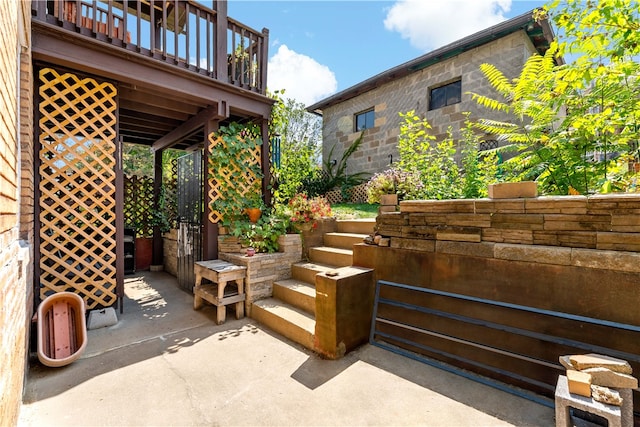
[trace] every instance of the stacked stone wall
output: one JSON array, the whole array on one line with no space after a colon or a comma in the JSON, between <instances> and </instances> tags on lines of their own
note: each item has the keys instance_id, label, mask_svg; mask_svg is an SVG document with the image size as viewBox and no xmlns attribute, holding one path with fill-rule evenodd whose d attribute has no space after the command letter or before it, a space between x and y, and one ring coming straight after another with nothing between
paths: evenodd
<instances>
[{"instance_id":1,"label":"stacked stone wall","mask_svg":"<svg viewBox=\"0 0 640 427\"><path fill-rule=\"evenodd\" d=\"M278 238L279 252L270 254L260 253L250 257L243 253L219 251L219 258L234 264L247 267L247 274L245 284L245 292L246 296L245 307L246 314L250 317L252 303L258 300L271 297L273 293L273 282L291 278L291 266L302 259L302 243L300 234L286 234Z\"/></svg>"},{"instance_id":2,"label":"stacked stone wall","mask_svg":"<svg viewBox=\"0 0 640 427\"><path fill-rule=\"evenodd\" d=\"M32 242L33 219L28 217L29 201L32 197L28 175L24 176L20 168L34 164L30 157L23 159L23 154L32 147L30 138L32 125L31 110L31 69L29 49L30 45L30 2L11 0L0 2L0 68L0 120L0 328L1 332L0 347L0 364L2 372L0 379L0 420L7 425L16 425L22 397L26 366L27 348L31 309L30 304L32 267L29 242ZM21 208L21 197L27 193L26 216Z\"/></svg>"},{"instance_id":3,"label":"stacked stone wall","mask_svg":"<svg viewBox=\"0 0 640 427\"><path fill-rule=\"evenodd\" d=\"M450 125L456 138L465 119L463 112L471 112L471 119L486 118L497 120L509 120L504 113L487 110L477 104L468 92L475 92L493 97L497 96L479 68L482 63L492 63L509 78L517 77L526 61L535 50L524 31L519 31L437 63L402 78L391 81L355 97L323 110L323 152L324 160L340 159L345 150L356 140L360 133L354 131L354 115L373 107L375 112L374 127L366 130L363 144L348 161L347 173L366 172L372 174L386 169L392 160L397 161L399 157L397 147L401 119L398 113L412 110L429 121L433 128L433 134L440 139L445 137ZM462 99L460 103L429 111L429 89L459 78L462 84ZM333 159L328 159L329 153L334 146Z\"/></svg>"},{"instance_id":4,"label":"stacked stone wall","mask_svg":"<svg viewBox=\"0 0 640 427\"><path fill-rule=\"evenodd\" d=\"M488 199L428 201L404 201L400 203L400 212L383 213L377 217L377 233L390 239L390 247L419 251L547 264L593 268L632 272L640 272L640 194L623 194L625 195L562 196L496 200Z\"/></svg>"}]
</instances>

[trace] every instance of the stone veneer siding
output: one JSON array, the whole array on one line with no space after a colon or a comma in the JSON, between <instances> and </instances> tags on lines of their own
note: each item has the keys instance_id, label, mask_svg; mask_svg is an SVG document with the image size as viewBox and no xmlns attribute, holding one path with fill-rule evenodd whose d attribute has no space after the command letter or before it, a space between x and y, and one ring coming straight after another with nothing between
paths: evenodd
<instances>
[{"instance_id":1,"label":"stone veneer siding","mask_svg":"<svg viewBox=\"0 0 640 427\"><path fill-rule=\"evenodd\" d=\"M0 88L0 109L3 113L0 119L0 327L1 331L0 348L0 363L2 374L0 378L0 419L3 425L16 425L22 397L28 350L29 330L33 298L32 281L33 267L31 258L33 238L33 215L32 94L32 78L30 50L30 1L6 0L0 3Z\"/></svg>"},{"instance_id":2,"label":"stone veneer siding","mask_svg":"<svg viewBox=\"0 0 640 427\"><path fill-rule=\"evenodd\" d=\"M412 110L429 121L433 128L433 133L440 139L445 138L448 127L452 126L456 138L464 118L463 112L471 112L471 119L488 118L499 120L507 120L509 116L480 107L467 92L475 92L491 96L495 93L479 68L482 63L492 63L509 78L518 77L523 65L535 49L524 31L519 31L437 63L399 79L393 80L363 94L327 108L323 110L323 155L326 162L333 146L337 144L333 154L333 159L340 159L343 153L361 133L354 131L354 114L374 108L375 113L374 127L365 131L364 142L348 161L347 173L365 172L373 173L386 169L389 165L389 155L393 155L394 162L399 159L397 147L401 119L398 114ZM462 84L462 99L460 103L429 111L429 89L460 79Z\"/></svg>"},{"instance_id":3,"label":"stone veneer siding","mask_svg":"<svg viewBox=\"0 0 640 427\"><path fill-rule=\"evenodd\" d=\"M243 253L225 252L219 251L219 258L234 264L247 267L247 275L245 283L245 291L246 295L245 308L245 312L247 316L251 316L251 307L254 302L261 299L271 297L273 293L273 282L291 278L291 266L295 263L300 261L302 257L302 246L301 239L299 234L287 234L279 237L278 241L279 247L279 252L270 254L264 253L258 253L251 257L247 256Z\"/></svg>"},{"instance_id":4,"label":"stone veneer siding","mask_svg":"<svg viewBox=\"0 0 640 427\"><path fill-rule=\"evenodd\" d=\"M178 261L177 247L178 229L172 229L168 232L163 234L163 263L164 271L172 275L177 277L177 259Z\"/></svg>"},{"instance_id":5,"label":"stone veneer siding","mask_svg":"<svg viewBox=\"0 0 640 427\"><path fill-rule=\"evenodd\" d=\"M636 273L640 272L640 194L581 196L555 196L520 199L494 200L490 199L427 201L404 201L400 203L400 212L383 213L377 217L378 234L390 238L390 247L419 251L547 264L612 270Z\"/></svg>"}]
</instances>

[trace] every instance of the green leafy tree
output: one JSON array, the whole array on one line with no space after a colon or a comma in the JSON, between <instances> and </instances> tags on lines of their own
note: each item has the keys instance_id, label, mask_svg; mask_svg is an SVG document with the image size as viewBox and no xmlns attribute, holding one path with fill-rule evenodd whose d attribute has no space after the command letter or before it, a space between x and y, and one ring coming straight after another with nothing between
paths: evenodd
<instances>
[{"instance_id":1,"label":"green leafy tree","mask_svg":"<svg viewBox=\"0 0 640 427\"><path fill-rule=\"evenodd\" d=\"M272 138L279 138L280 144L280 164L273 165L275 182L273 193L276 202L285 202L295 195L301 188L304 182L311 179L318 174L320 167L319 163L321 140L321 122L320 118L306 111L303 104L291 99L283 99L284 90L280 90L269 95L276 100L272 110L272 118L270 124L270 133Z\"/></svg>"},{"instance_id":2,"label":"green leafy tree","mask_svg":"<svg viewBox=\"0 0 640 427\"><path fill-rule=\"evenodd\" d=\"M544 56L534 55L528 59L519 77L510 81L494 65L484 64L480 68L501 97L496 99L477 94L471 94L482 106L510 114L513 119L506 121L480 120L479 128L495 135L507 145L498 150L516 153L500 167L505 180L535 179L543 193L558 194L604 192L627 189L633 180L633 171L629 172L626 163L638 157L637 147L640 113L640 67L634 58L640 53L638 34L639 10L631 1L611 0L579 2L571 0L566 2L552 1L546 9L536 13L536 17L550 16L563 38L554 42ZM572 63L556 66L555 58L568 54L579 55Z\"/></svg>"}]
</instances>

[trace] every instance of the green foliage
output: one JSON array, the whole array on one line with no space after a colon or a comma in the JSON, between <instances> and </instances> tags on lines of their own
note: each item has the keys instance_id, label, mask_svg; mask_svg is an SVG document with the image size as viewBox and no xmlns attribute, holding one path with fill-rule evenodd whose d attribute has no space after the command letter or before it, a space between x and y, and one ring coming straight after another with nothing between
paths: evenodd
<instances>
[{"instance_id":1,"label":"green foliage","mask_svg":"<svg viewBox=\"0 0 640 427\"><path fill-rule=\"evenodd\" d=\"M236 183L245 182L253 177L258 181L263 177L259 164L242 160L246 157L246 155L262 144L258 128L254 125L245 125L233 122L226 126L220 127L215 136L223 138L224 144L218 144L209 157L209 177L215 179L219 184L218 190L221 196L210 204L211 209L220 212L222 217L222 223L226 226L230 226L236 221L242 220L244 209L250 206L255 193L240 194L237 189ZM259 195L260 182L253 182Z\"/></svg>"},{"instance_id":2,"label":"green foliage","mask_svg":"<svg viewBox=\"0 0 640 427\"><path fill-rule=\"evenodd\" d=\"M464 126L461 130L461 139L462 165L463 169L462 176L462 186L461 193L464 198L478 198L487 197L488 193L488 184L494 183L497 179L497 166L498 162L497 155L494 151L483 153L478 152L481 141L480 137L474 132L472 123L469 119L469 114L466 113L467 119Z\"/></svg>"},{"instance_id":3,"label":"green foliage","mask_svg":"<svg viewBox=\"0 0 640 427\"><path fill-rule=\"evenodd\" d=\"M277 241L280 236L286 234L289 225L286 217L279 215L273 210L267 210L255 224L245 219L235 220L230 230L231 235L240 238L243 244L253 247L258 252L272 253L278 251L278 245Z\"/></svg>"},{"instance_id":4,"label":"green foliage","mask_svg":"<svg viewBox=\"0 0 640 427\"><path fill-rule=\"evenodd\" d=\"M399 169L410 174L409 176L405 199L452 199L464 197L477 197L485 195L487 185L495 180L497 158L494 153L480 154L477 148L481 140L474 133L468 115L465 121L465 126L461 131L461 141L456 141L450 128L445 139L438 142L431 132L431 127L427 120L417 116L413 110L400 115L404 120L400 127L399 144L400 160L398 164ZM462 168L456 163L455 156L457 152L456 145L461 145Z\"/></svg>"},{"instance_id":5,"label":"green foliage","mask_svg":"<svg viewBox=\"0 0 640 427\"><path fill-rule=\"evenodd\" d=\"M317 174L320 169L318 162L320 156L321 138L321 121L320 117L307 112L302 103L298 103L291 99L283 100L284 89L268 95L276 100L272 110L272 114L270 122L270 133L273 138L280 138L280 165L273 165L275 184L273 190L275 202L285 202L301 190L303 182L310 180Z\"/></svg>"},{"instance_id":6,"label":"green foliage","mask_svg":"<svg viewBox=\"0 0 640 427\"><path fill-rule=\"evenodd\" d=\"M516 153L500 167L504 180L537 180L541 192L549 194L589 193L628 190L633 183L635 174L625 166L631 160L637 161L637 142L640 137L640 66L634 58L640 53L640 40L639 31L640 10L628 0L609 0L581 2L571 0L566 2L552 1L545 11L537 12L538 17L549 14L562 36L559 42L554 42L544 56L534 55L526 63L519 77L510 81L493 65L483 64L481 69L491 84L501 96L501 100L475 94L471 94L479 104L490 109L509 113L513 118L509 123L482 119L478 127L485 132L496 135L507 145L499 150ZM577 54L582 55L570 64L555 66L555 57L565 54Z\"/></svg>"},{"instance_id":7,"label":"green foliage","mask_svg":"<svg viewBox=\"0 0 640 427\"><path fill-rule=\"evenodd\" d=\"M324 169L316 171L311 178L304 180L302 184L302 191L311 196L323 195L332 190L339 188L346 197L347 190L364 182L367 174L363 172L352 174L346 174L347 161L356 150L362 145L364 136L364 130L359 136L345 151L339 160L333 161L334 150L336 145L332 146L327 159L324 162Z\"/></svg>"},{"instance_id":8,"label":"green foliage","mask_svg":"<svg viewBox=\"0 0 640 427\"><path fill-rule=\"evenodd\" d=\"M397 194L399 199L403 199L407 195L418 191L423 185L420 178L420 174L415 171L405 171L394 167L381 172L374 174L367 183L365 190L367 194L367 201L372 204L375 203L380 203L380 196L388 194Z\"/></svg>"}]
</instances>

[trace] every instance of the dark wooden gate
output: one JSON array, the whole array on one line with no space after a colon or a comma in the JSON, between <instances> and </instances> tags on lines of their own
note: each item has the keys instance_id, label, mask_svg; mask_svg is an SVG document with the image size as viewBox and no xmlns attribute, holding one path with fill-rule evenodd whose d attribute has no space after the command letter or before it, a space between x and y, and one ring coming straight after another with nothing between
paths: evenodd
<instances>
[{"instance_id":1,"label":"dark wooden gate","mask_svg":"<svg viewBox=\"0 0 640 427\"><path fill-rule=\"evenodd\" d=\"M202 227L203 205L203 158L200 150L181 157L177 161L177 186L178 216L177 220L178 228L177 254L178 258L177 267L178 282L180 287L191 292L195 284L194 269L194 262L202 259Z\"/></svg>"}]
</instances>

